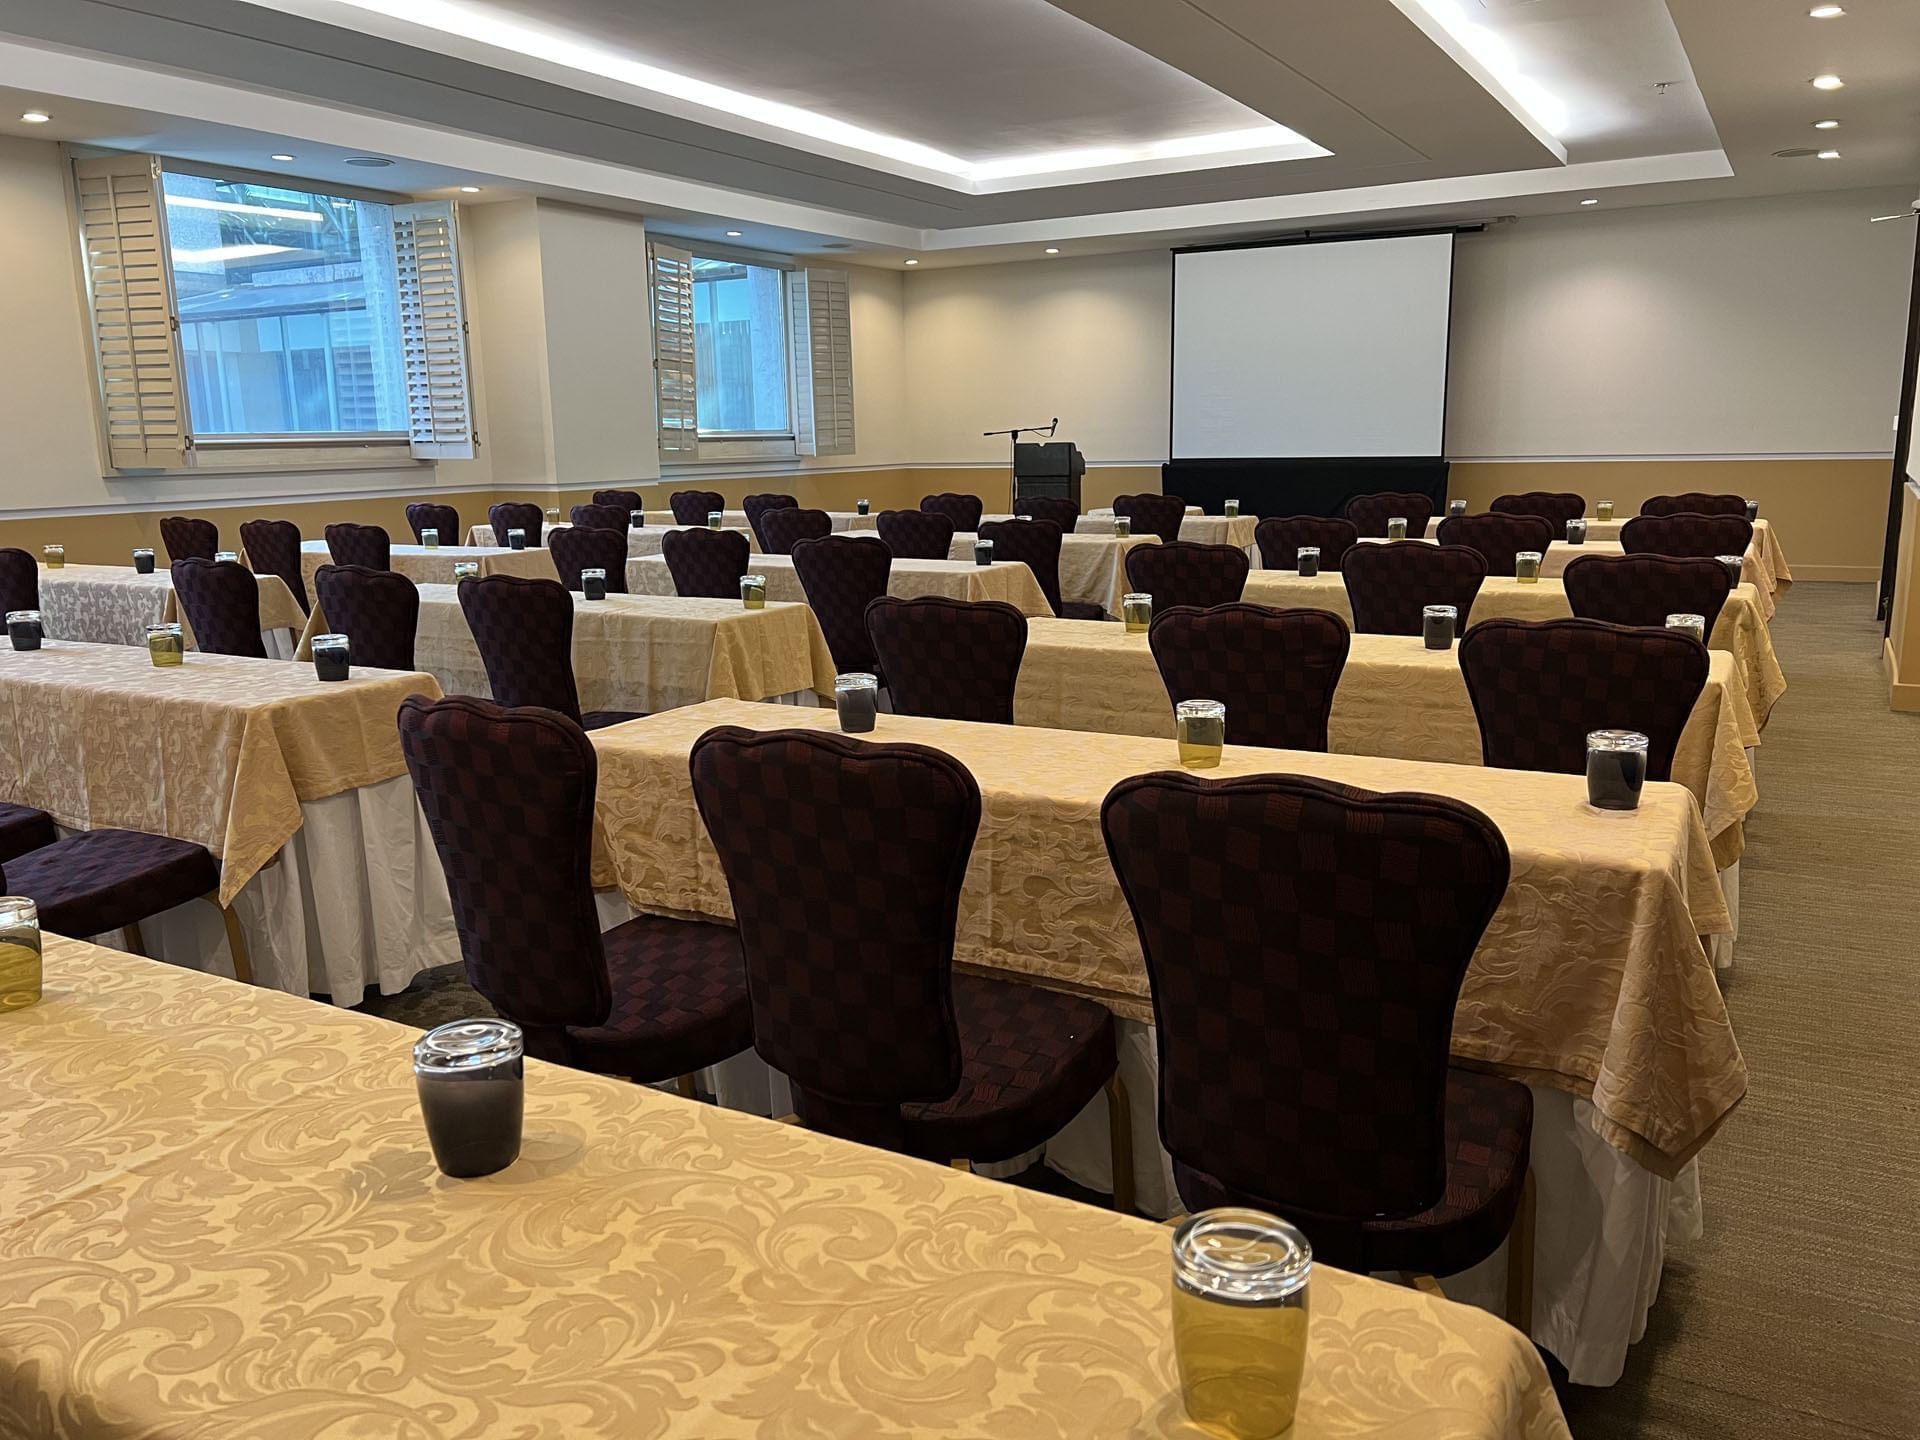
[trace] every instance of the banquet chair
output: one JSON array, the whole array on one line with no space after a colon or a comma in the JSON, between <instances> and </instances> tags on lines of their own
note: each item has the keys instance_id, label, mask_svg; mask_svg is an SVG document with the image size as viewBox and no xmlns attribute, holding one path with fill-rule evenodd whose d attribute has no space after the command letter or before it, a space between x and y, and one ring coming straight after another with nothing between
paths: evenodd
<instances>
[{"instance_id":1,"label":"banquet chair","mask_svg":"<svg viewBox=\"0 0 1920 1440\"><path fill-rule=\"evenodd\" d=\"M669 497L670 508L676 525L706 526L711 512L726 510L724 498L719 492L704 490L683 490L674 492Z\"/></svg>"},{"instance_id":2,"label":"banquet chair","mask_svg":"<svg viewBox=\"0 0 1920 1440\"><path fill-rule=\"evenodd\" d=\"M1150 493L1117 496L1112 507L1115 515L1128 518L1135 534L1155 534L1165 543L1177 542L1185 516L1186 502L1179 496Z\"/></svg>"},{"instance_id":3,"label":"banquet chair","mask_svg":"<svg viewBox=\"0 0 1920 1440\"><path fill-rule=\"evenodd\" d=\"M1240 601L1251 563L1243 549L1234 545L1176 541L1129 549L1125 557L1125 569L1130 590L1152 594L1155 609L1188 606L1204 609Z\"/></svg>"},{"instance_id":4,"label":"banquet chair","mask_svg":"<svg viewBox=\"0 0 1920 1440\"><path fill-rule=\"evenodd\" d=\"M751 546L746 536L734 530L713 531L700 526L670 530L662 537L662 553L679 597L740 599L740 579L747 573L751 558Z\"/></svg>"},{"instance_id":5,"label":"banquet chair","mask_svg":"<svg viewBox=\"0 0 1920 1440\"><path fill-rule=\"evenodd\" d=\"M1149 628L1149 645L1172 705L1188 699L1216 699L1226 707L1226 738L1231 744L1266 748L1326 752L1331 707L1350 648L1350 631L1340 616L1316 609L1283 609L1248 603L1232 603L1209 609L1180 606L1155 612Z\"/></svg>"},{"instance_id":6,"label":"banquet chair","mask_svg":"<svg viewBox=\"0 0 1920 1440\"><path fill-rule=\"evenodd\" d=\"M282 520L254 519L240 525L241 543L249 564L255 574L277 576L286 584L304 613L312 609L305 584L301 557L302 535L296 523Z\"/></svg>"},{"instance_id":7,"label":"banquet chair","mask_svg":"<svg viewBox=\"0 0 1920 1440\"><path fill-rule=\"evenodd\" d=\"M798 509L798 500L793 494L757 493L745 496L742 507L750 528L763 547L768 542L760 524L761 517L769 511L783 509Z\"/></svg>"},{"instance_id":8,"label":"banquet chair","mask_svg":"<svg viewBox=\"0 0 1920 1440\"><path fill-rule=\"evenodd\" d=\"M626 531L598 527L576 526L551 530L547 537L547 546L561 584L576 594L584 590L581 572L587 568L600 568L606 572L606 587L609 594L628 594L626 567L628 555Z\"/></svg>"},{"instance_id":9,"label":"banquet chair","mask_svg":"<svg viewBox=\"0 0 1920 1440\"><path fill-rule=\"evenodd\" d=\"M985 507L977 495L954 492L941 492L925 496L919 502L918 510L923 513L942 515L951 521L955 533L976 533Z\"/></svg>"},{"instance_id":10,"label":"banquet chair","mask_svg":"<svg viewBox=\"0 0 1920 1440\"><path fill-rule=\"evenodd\" d=\"M1077 502L1069 497L1053 496L1025 496L1015 499L1013 513L1017 516L1027 516L1037 520L1049 520L1058 525L1064 535L1074 533L1080 512Z\"/></svg>"},{"instance_id":11,"label":"banquet chair","mask_svg":"<svg viewBox=\"0 0 1920 1440\"><path fill-rule=\"evenodd\" d=\"M190 558L199 558L211 561L219 549L219 530L211 521L190 517L170 516L159 520L160 533L169 561Z\"/></svg>"},{"instance_id":12,"label":"banquet chair","mask_svg":"<svg viewBox=\"0 0 1920 1440\"><path fill-rule=\"evenodd\" d=\"M1574 616L1628 625L1663 627L1669 614L1700 614L1704 620L1704 633L1711 638L1718 618L1732 590L1734 582L1716 558L1635 554L1615 558L1596 555L1579 556L1569 563L1563 575L1563 585Z\"/></svg>"},{"instance_id":13,"label":"banquet chair","mask_svg":"<svg viewBox=\"0 0 1920 1440\"><path fill-rule=\"evenodd\" d=\"M1458 612L1457 628L1464 630L1487 572L1486 560L1476 551L1465 547L1411 541L1356 545L1344 559L1342 575L1354 620L1353 629L1359 633L1414 635L1422 633L1425 605L1454 605Z\"/></svg>"},{"instance_id":14,"label":"banquet chair","mask_svg":"<svg viewBox=\"0 0 1920 1440\"><path fill-rule=\"evenodd\" d=\"M1118 1075L1114 1020L1103 1005L1032 984L954 973L953 946L960 894L981 818L981 792L966 767L940 751L917 745L876 743L812 731L758 732L722 726L696 740L690 760L695 800L728 881L747 971L756 1052L791 1081L796 1119L815 1131L962 1167L1024 1155L1054 1135L1105 1088L1114 1147L1115 1208L1132 1210L1129 1116Z\"/></svg>"},{"instance_id":15,"label":"banquet chair","mask_svg":"<svg viewBox=\"0 0 1920 1440\"><path fill-rule=\"evenodd\" d=\"M528 1055L563 1065L647 1083L680 1077L682 1093L692 1094L691 1073L751 1048L753 1035L739 940L734 927L641 915L602 933L589 877L598 758L587 736L570 720L543 708L507 708L469 696L432 701L415 695L402 704L398 719L402 751L446 877L467 980L499 1014L521 1027Z\"/></svg>"},{"instance_id":16,"label":"banquet chair","mask_svg":"<svg viewBox=\"0 0 1920 1440\"><path fill-rule=\"evenodd\" d=\"M356 667L414 672L419 596L415 582L401 573L354 565L321 566L315 576L316 599L329 631L348 636L350 662Z\"/></svg>"},{"instance_id":17,"label":"banquet chair","mask_svg":"<svg viewBox=\"0 0 1920 1440\"><path fill-rule=\"evenodd\" d=\"M1471 628L1460 641L1458 658L1481 733L1483 764L1495 768L1585 774L1588 733L1604 729L1636 731L1648 736L1647 781L1669 781L1676 748L1709 674L1709 652L1684 632L1574 618L1532 622L1498 617Z\"/></svg>"},{"instance_id":18,"label":"banquet chair","mask_svg":"<svg viewBox=\"0 0 1920 1440\"><path fill-rule=\"evenodd\" d=\"M878 536L836 534L795 543L792 552L792 564L828 643L838 673L873 672L883 687L886 682L865 624L866 609L874 599L888 592L893 554Z\"/></svg>"},{"instance_id":19,"label":"banquet chair","mask_svg":"<svg viewBox=\"0 0 1920 1440\"><path fill-rule=\"evenodd\" d=\"M335 564L356 565L375 570L391 570L391 543L389 535L383 527L347 522L326 525L323 533L331 559Z\"/></svg>"},{"instance_id":20,"label":"banquet chair","mask_svg":"<svg viewBox=\"0 0 1920 1440\"><path fill-rule=\"evenodd\" d=\"M1064 537L1062 528L1054 521L1036 516L1030 519L1007 521L983 521L978 532L979 538L993 541L995 562L1022 562L1028 566L1057 618L1100 621L1107 617L1103 607L1095 603L1063 600L1060 573L1060 560Z\"/></svg>"},{"instance_id":21,"label":"banquet chair","mask_svg":"<svg viewBox=\"0 0 1920 1440\"><path fill-rule=\"evenodd\" d=\"M1256 527L1255 536L1263 567L1272 570L1298 570L1298 549L1316 546L1320 551L1320 567L1323 572L1339 572L1345 555L1358 541L1357 529L1352 522L1342 517L1290 516L1264 519Z\"/></svg>"},{"instance_id":22,"label":"banquet chair","mask_svg":"<svg viewBox=\"0 0 1920 1440\"><path fill-rule=\"evenodd\" d=\"M1643 502L1638 513L1642 516L1665 516L1681 514L1690 514L1745 517L1747 501L1743 496L1724 493L1685 492L1678 494L1653 496Z\"/></svg>"},{"instance_id":23,"label":"banquet chair","mask_svg":"<svg viewBox=\"0 0 1920 1440\"><path fill-rule=\"evenodd\" d=\"M38 575L39 563L30 552L16 547L0 548L0 615L10 610L40 610Z\"/></svg>"},{"instance_id":24,"label":"banquet chair","mask_svg":"<svg viewBox=\"0 0 1920 1440\"><path fill-rule=\"evenodd\" d=\"M875 529L880 539L886 543L896 559L948 560L956 527L948 514L932 511L885 510L875 517Z\"/></svg>"},{"instance_id":25,"label":"banquet chair","mask_svg":"<svg viewBox=\"0 0 1920 1440\"><path fill-rule=\"evenodd\" d=\"M884 594L870 602L864 615L871 642L886 678L894 713L942 719L1013 725L1014 696L1027 639L1027 621L1017 607L998 601L968 602L938 595L904 599Z\"/></svg>"},{"instance_id":26,"label":"banquet chair","mask_svg":"<svg viewBox=\"0 0 1920 1440\"><path fill-rule=\"evenodd\" d=\"M172 562L171 575L177 600L200 653L267 659L261 625L258 581L253 572L238 562L191 558Z\"/></svg>"},{"instance_id":27,"label":"banquet chair","mask_svg":"<svg viewBox=\"0 0 1920 1440\"><path fill-rule=\"evenodd\" d=\"M1389 519L1404 518L1408 521L1407 539L1423 539L1433 511L1433 502L1427 494L1416 492L1380 492L1352 497L1345 506L1345 517L1354 523L1359 537L1377 539L1387 537Z\"/></svg>"},{"instance_id":28,"label":"banquet chair","mask_svg":"<svg viewBox=\"0 0 1920 1440\"><path fill-rule=\"evenodd\" d=\"M1507 887L1511 860L1502 834L1486 815L1454 799L1415 793L1377 794L1291 774L1213 780L1164 771L1122 780L1104 799L1101 828L1140 939L1153 1003L1159 1079L1159 1130L1189 1211L1239 1204L1285 1216L1308 1235L1316 1260L1360 1273L1393 1270L1428 1276L1458 1274L1493 1255L1510 1235L1507 1319L1529 1333L1534 1210L1529 1180L1532 1097L1524 1083L1449 1064L1455 1009L1469 962Z\"/></svg>"},{"instance_id":29,"label":"banquet chair","mask_svg":"<svg viewBox=\"0 0 1920 1440\"><path fill-rule=\"evenodd\" d=\"M55 842L57 835L51 816L38 808L8 803L0 803L0 865L11 861L20 856Z\"/></svg>"},{"instance_id":30,"label":"banquet chair","mask_svg":"<svg viewBox=\"0 0 1920 1440\"><path fill-rule=\"evenodd\" d=\"M1751 544L1753 526L1744 516L1678 513L1658 516L1642 515L1629 520L1621 527L1620 538L1624 553L1713 558L1722 555L1743 556Z\"/></svg>"},{"instance_id":31,"label":"banquet chair","mask_svg":"<svg viewBox=\"0 0 1920 1440\"><path fill-rule=\"evenodd\" d=\"M824 538L834 533L831 516L825 510L782 507L762 512L756 531L764 551L769 554L790 555L795 545L801 541Z\"/></svg>"},{"instance_id":32,"label":"banquet chair","mask_svg":"<svg viewBox=\"0 0 1920 1440\"><path fill-rule=\"evenodd\" d=\"M642 496L635 490L619 488L604 488L591 493L592 504L615 507L622 511L626 524L630 525L632 512L639 511L644 514L645 506Z\"/></svg>"},{"instance_id":33,"label":"banquet chair","mask_svg":"<svg viewBox=\"0 0 1920 1440\"><path fill-rule=\"evenodd\" d=\"M524 530L528 548L540 548L543 542L544 513L539 505L529 502L499 502L489 507L488 516L495 546L503 548L508 545L508 532L511 528Z\"/></svg>"},{"instance_id":34,"label":"banquet chair","mask_svg":"<svg viewBox=\"0 0 1920 1440\"><path fill-rule=\"evenodd\" d=\"M1438 544L1462 546L1477 551L1485 561L1488 575L1512 577L1516 574L1516 557L1522 550L1544 555L1557 536L1552 522L1538 515L1487 512L1476 515L1451 516L1442 519L1435 530Z\"/></svg>"},{"instance_id":35,"label":"banquet chair","mask_svg":"<svg viewBox=\"0 0 1920 1440\"><path fill-rule=\"evenodd\" d=\"M571 593L556 581L500 575L462 578L457 594L484 665L494 700L510 708L535 706L555 711L588 731L642 718L638 712L581 711L571 658L574 603Z\"/></svg>"},{"instance_id":36,"label":"banquet chair","mask_svg":"<svg viewBox=\"0 0 1920 1440\"><path fill-rule=\"evenodd\" d=\"M577 504L570 508L569 517L572 527L579 529L597 529L617 533L624 537L630 526L630 512L617 506L596 504Z\"/></svg>"},{"instance_id":37,"label":"banquet chair","mask_svg":"<svg viewBox=\"0 0 1920 1440\"><path fill-rule=\"evenodd\" d=\"M439 502L411 502L405 508L405 517L416 544L425 544L422 535L424 530L434 528L442 545L462 545L466 538L460 527L459 513L454 506Z\"/></svg>"},{"instance_id":38,"label":"banquet chair","mask_svg":"<svg viewBox=\"0 0 1920 1440\"><path fill-rule=\"evenodd\" d=\"M1551 525L1556 536L1564 536L1566 524L1585 515L1588 504L1584 496L1571 492L1530 491L1504 494L1494 499L1488 513L1534 516L1546 519Z\"/></svg>"}]
</instances>

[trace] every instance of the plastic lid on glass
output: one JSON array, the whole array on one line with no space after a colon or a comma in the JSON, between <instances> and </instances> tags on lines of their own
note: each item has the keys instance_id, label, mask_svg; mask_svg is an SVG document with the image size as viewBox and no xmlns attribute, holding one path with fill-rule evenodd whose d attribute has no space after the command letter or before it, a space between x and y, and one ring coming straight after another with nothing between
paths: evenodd
<instances>
[{"instance_id":1,"label":"plastic lid on glass","mask_svg":"<svg viewBox=\"0 0 1920 1440\"><path fill-rule=\"evenodd\" d=\"M766 582L765 576L758 574L742 574L740 583L758 586L764 586Z\"/></svg>"},{"instance_id":2,"label":"plastic lid on glass","mask_svg":"<svg viewBox=\"0 0 1920 1440\"><path fill-rule=\"evenodd\" d=\"M416 1069L431 1071L461 1071L487 1068L519 1058L524 1052L523 1034L518 1026L507 1020L489 1018L449 1022L428 1032L414 1047L413 1057Z\"/></svg>"},{"instance_id":3,"label":"plastic lid on glass","mask_svg":"<svg viewBox=\"0 0 1920 1440\"><path fill-rule=\"evenodd\" d=\"M1294 1226L1270 1214L1251 1209L1223 1208L1200 1212L1187 1218L1175 1231L1172 1243L1175 1280L1187 1292L1228 1303L1271 1304L1296 1293L1309 1281L1312 1267L1312 1251L1306 1236Z\"/></svg>"},{"instance_id":4,"label":"plastic lid on glass","mask_svg":"<svg viewBox=\"0 0 1920 1440\"><path fill-rule=\"evenodd\" d=\"M1590 750L1615 752L1634 751L1646 751L1649 747L1648 737L1643 733L1621 730L1601 730L1588 733L1587 744Z\"/></svg>"},{"instance_id":5,"label":"plastic lid on glass","mask_svg":"<svg viewBox=\"0 0 1920 1440\"><path fill-rule=\"evenodd\" d=\"M176 622L150 624L146 628L146 632L149 636L156 635L178 635L182 633L182 626Z\"/></svg>"},{"instance_id":6,"label":"plastic lid on glass","mask_svg":"<svg viewBox=\"0 0 1920 1440\"><path fill-rule=\"evenodd\" d=\"M835 691L865 689L877 689L877 677L871 673L861 672L850 672L835 675Z\"/></svg>"}]
</instances>

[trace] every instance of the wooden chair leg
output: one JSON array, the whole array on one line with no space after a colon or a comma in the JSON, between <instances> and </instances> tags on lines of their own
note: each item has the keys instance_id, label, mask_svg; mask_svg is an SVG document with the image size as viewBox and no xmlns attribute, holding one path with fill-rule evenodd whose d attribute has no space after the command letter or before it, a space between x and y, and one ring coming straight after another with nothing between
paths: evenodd
<instances>
[{"instance_id":1,"label":"wooden chair leg","mask_svg":"<svg viewBox=\"0 0 1920 1440\"><path fill-rule=\"evenodd\" d=\"M1424 1294L1437 1298L1446 1298L1443 1290L1433 1275L1422 1272L1402 1272L1403 1276L1413 1288Z\"/></svg>"},{"instance_id":2,"label":"wooden chair leg","mask_svg":"<svg viewBox=\"0 0 1920 1440\"><path fill-rule=\"evenodd\" d=\"M1536 1224L1536 1185L1530 1168L1524 1180L1519 1207L1508 1241L1507 1318L1514 1327L1530 1338L1532 1333L1532 1304L1534 1284L1534 1259Z\"/></svg>"},{"instance_id":3,"label":"wooden chair leg","mask_svg":"<svg viewBox=\"0 0 1920 1440\"><path fill-rule=\"evenodd\" d=\"M220 910L228 941L236 981L250 985L254 983L250 960L250 955L239 920L231 907L220 904L215 894L208 899Z\"/></svg>"},{"instance_id":4,"label":"wooden chair leg","mask_svg":"<svg viewBox=\"0 0 1920 1440\"><path fill-rule=\"evenodd\" d=\"M1113 1206L1117 1212L1128 1215L1136 1214L1135 1184L1130 1101L1124 1084L1117 1069L1105 1087L1109 1113Z\"/></svg>"},{"instance_id":5,"label":"wooden chair leg","mask_svg":"<svg viewBox=\"0 0 1920 1440\"><path fill-rule=\"evenodd\" d=\"M143 957L148 957L143 938L138 921L124 927L123 936L128 953Z\"/></svg>"},{"instance_id":6,"label":"wooden chair leg","mask_svg":"<svg viewBox=\"0 0 1920 1440\"><path fill-rule=\"evenodd\" d=\"M688 1099L698 1099L698 1094L694 1074L686 1073L677 1077L676 1083L679 1094Z\"/></svg>"},{"instance_id":7,"label":"wooden chair leg","mask_svg":"<svg viewBox=\"0 0 1920 1440\"><path fill-rule=\"evenodd\" d=\"M971 1174L972 1166L970 1159L956 1158L949 1163L952 1169Z\"/></svg>"}]
</instances>

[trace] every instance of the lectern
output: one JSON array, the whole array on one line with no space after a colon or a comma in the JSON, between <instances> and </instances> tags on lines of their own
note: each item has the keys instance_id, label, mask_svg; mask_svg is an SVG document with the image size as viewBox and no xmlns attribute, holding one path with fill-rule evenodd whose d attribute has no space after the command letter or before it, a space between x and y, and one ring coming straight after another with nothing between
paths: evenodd
<instances>
[{"instance_id":1,"label":"lectern","mask_svg":"<svg viewBox=\"0 0 1920 1440\"><path fill-rule=\"evenodd\" d=\"M1072 441L1046 443L1015 443L1014 452L1015 496L1019 498L1038 496L1070 498L1078 508L1081 503L1081 482L1086 467L1083 455Z\"/></svg>"}]
</instances>

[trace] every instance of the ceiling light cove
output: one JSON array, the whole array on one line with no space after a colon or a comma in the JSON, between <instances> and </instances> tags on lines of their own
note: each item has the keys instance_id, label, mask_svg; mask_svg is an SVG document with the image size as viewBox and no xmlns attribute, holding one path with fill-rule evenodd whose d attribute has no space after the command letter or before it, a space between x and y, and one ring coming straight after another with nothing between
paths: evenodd
<instances>
[{"instance_id":1,"label":"ceiling light cove","mask_svg":"<svg viewBox=\"0 0 1920 1440\"><path fill-rule=\"evenodd\" d=\"M1504 88L1529 119L1556 138L1564 138L1572 128L1573 117L1568 104L1533 75L1507 38L1475 18L1487 14L1480 0L1393 0L1394 4L1417 20L1421 14L1432 21Z\"/></svg>"}]
</instances>

